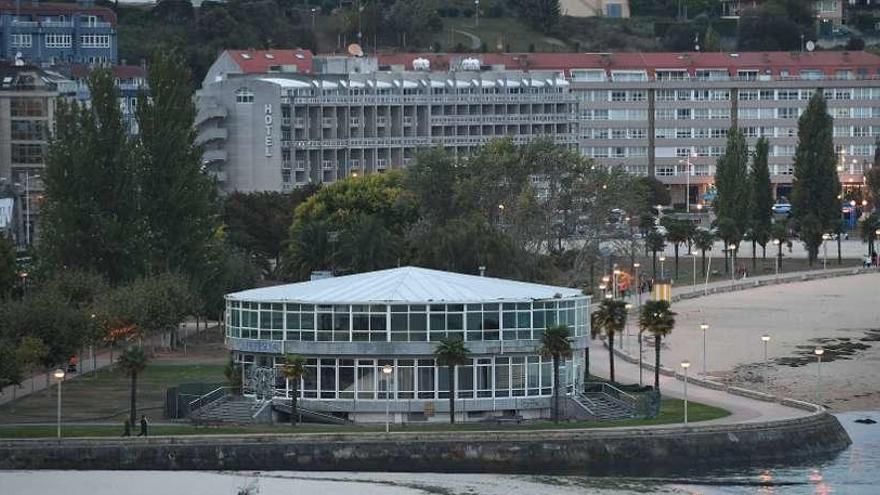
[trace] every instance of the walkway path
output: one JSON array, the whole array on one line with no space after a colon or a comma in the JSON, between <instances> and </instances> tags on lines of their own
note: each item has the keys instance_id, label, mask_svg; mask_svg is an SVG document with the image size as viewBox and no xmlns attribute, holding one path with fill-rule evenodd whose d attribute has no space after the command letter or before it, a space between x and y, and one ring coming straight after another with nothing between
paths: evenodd
<instances>
[{"instance_id":1,"label":"walkway path","mask_svg":"<svg viewBox=\"0 0 880 495\"><path fill-rule=\"evenodd\" d=\"M14 391L14 386L3 387L0 391L0 405L5 404L19 398L41 391L54 384L55 380L44 373L38 373L22 381L21 386ZM93 355L88 352L84 356L80 356L77 373L68 375L64 381L78 378L91 372L110 366L122 350L117 348L113 351L106 349L100 350ZM195 331L195 321L188 321L184 327L186 336L192 336ZM199 331L204 331L204 325L199 327ZM214 328L216 327L216 322L213 322Z\"/></svg>"},{"instance_id":2,"label":"walkway path","mask_svg":"<svg viewBox=\"0 0 880 495\"><path fill-rule=\"evenodd\" d=\"M462 35L468 38L470 42L470 50L479 50L482 46L482 40L477 36L469 32L461 30L455 30L454 32Z\"/></svg>"}]
</instances>

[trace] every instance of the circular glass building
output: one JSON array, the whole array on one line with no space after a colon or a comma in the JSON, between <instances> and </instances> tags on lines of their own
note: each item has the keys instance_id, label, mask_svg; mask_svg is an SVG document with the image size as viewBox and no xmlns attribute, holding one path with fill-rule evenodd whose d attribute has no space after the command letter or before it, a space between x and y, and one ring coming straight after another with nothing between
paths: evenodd
<instances>
[{"instance_id":1,"label":"circular glass building","mask_svg":"<svg viewBox=\"0 0 880 495\"><path fill-rule=\"evenodd\" d=\"M227 344L235 361L243 365L245 395L288 399L294 388L279 372L288 353L305 357L306 373L298 387L299 405L309 410L332 414L356 421L384 421L387 407L394 422L448 420L449 384L447 368L437 365L433 356L438 341L446 337L463 338L470 354L467 364L458 367L455 374L456 410L460 420L477 420L492 416L515 415L530 418L549 416L553 386L551 359L539 355L544 328L561 322L571 327L573 354L561 367L562 387L573 385L583 373L584 356L590 336L589 299L580 290L410 267L379 271L243 291L226 295L226 322Z\"/></svg>"}]
</instances>

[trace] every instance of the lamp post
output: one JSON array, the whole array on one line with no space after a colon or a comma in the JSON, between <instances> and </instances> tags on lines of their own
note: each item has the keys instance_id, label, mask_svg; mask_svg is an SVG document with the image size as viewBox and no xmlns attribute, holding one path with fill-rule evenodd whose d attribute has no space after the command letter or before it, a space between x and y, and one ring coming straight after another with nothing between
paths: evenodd
<instances>
[{"instance_id":1,"label":"lamp post","mask_svg":"<svg viewBox=\"0 0 880 495\"><path fill-rule=\"evenodd\" d=\"M763 334L761 339L763 343L764 359L764 374L765 388L769 393L769 376L768 359L768 355L767 350L769 341L771 340L771 336L768 334Z\"/></svg>"},{"instance_id":2,"label":"lamp post","mask_svg":"<svg viewBox=\"0 0 880 495\"><path fill-rule=\"evenodd\" d=\"M625 322L624 336L628 338L629 318L629 313L632 308L632 304L630 303L626 303L625 308L627 315ZM621 339L621 344L620 346L622 350L623 348L623 339Z\"/></svg>"},{"instance_id":3,"label":"lamp post","mask_svg":"<svg viewBox=\"0 0 880 495\"><path fill-rule=\"evenodd\" d=\"M390 433L390 396L391 398L389 383L390 378L393 371L392 365L386 365L382 369L382 371L385 376L386 408L385 427L386 433Z\"/></svg>"},{"instance_id":4,"label":"lamp post","mask_svg":"<svg viewBox=\"0 0 880 495\"><path fill-rule=\"evenodd\" d=\"M822 356L824 353L824 348L815 348L814 353L817 357L817 379L816 400L817 404L821 402L821 368Z\"/></svg>"},{"instance_id":5,"label":"lamp post","mask_svg":"<svg viewBox=\"0 0 880 495\"><path fill-rule=\"evenodd\" d=\"M479 27L480 6L480 0L474 0L475 6L475 27Z\"/></svg>"},{"instance_id":6,"label":"lamp post","mask_svg":"<svg viewBox=\"0 0 880 495\"><path fill-rule=\"evenodd\" d=\"M665 280L665 264L666 258L665 256L661 256L660 255L659 260L661 264L661 280Z\"/></svg>"},{"instance_id":7,"label":"lamp post","mask_svg":"<svg viewBox=\"0 0 880 495\"><path fill-rule=\"evenodd\" d=\"M781 246L780 248L781 243L780 239L773 239L773 243L778 249L778 254L775 258L775 277L778 281L779 275L780 263L779 263L781 255Z\"/></svg>"},{"instance_id":8,"label":"lamp post","mask_svg":"<svg viewBox=\"0 0 880 495\"><path fill-rule=\"evenodd\" d=\"M640 264L641 263L637 262L633 264L634 274L634 283L636 284L637 306L638 310L640 310L641 302L641 286L639 276L639 272ZM878 229L878 237L880 237L880 229Z\"/></svg>"},{"instance_id":9,"label":"lamp post","mask_svg":"<svg viewBox=\"0 0 880 495\"><path fill-rule=\"evenodd\" d=\"M688 421L688 369L691 363L687 360L681 361L681 366L684 371L684 424L687 425Z\"/></svg>"},{"instance_id":10,"label":"lamp post","mask_svg":"<svg viewBox=\"0 0 880 495\"><path fill-rule=\"evenodd\" d=\"M686 189L685 193L686 201L686 213L690 213L690 205L689 201L690 191L690 180L692 164L691 161L691 157L696 157L696 153L693 147L687 156L685 160L679 160L679 164L683 164L686 165L685 176L686 174Z\"/></svg>"},{"instance_id":11,"label":"lamp post","mask_svg":"<svg viewBox=\"0 0 880 495\"><path fill-rule=\"evenodd\" d=\"M617 268L616 263L612 273L612 295L615 300L619 295L618 291L619 287L619 277L621 273L621 270Z\"/></svg>"},{"instance_id":12,"label":"lamp post","mask_svg":"<svg viewBox=\"0 0 880 495\"><path fill-rule=\"evenodd\" d=\"M29 171L25 171L25 213L26 217L25 224L25 233L26 245L28 248L31 244L31 230L30 215L29 186L29 179L38 179L42 176L38 175L40 174L30 175Z\"/></svg>"},{"instance_id":13,"label":"lamp post","mask_svg":"<svg viewBox=\"0 0 880 495\"><path fill-rule=\"evenodd\" d=\"M831 235L827 233L826 233L822 235L823 257L823 269L824 271L827 267L827 243L826 241L830 239Z\"/></svg>"},{"instance_id":14,"label":"lamp post","mask_svg":"<svg viewBox=\"0 0 880 495\"><path fill-rule=\"evenodd\" d=\"M875 229L875 234L877 238L877 242L880 243L880 229L879 227L876 231ZM875 245L875 249L874 252L877 253L880 248L880 246ZM880 256L877 257L880 258Z\"/></svg>"},{"instance_id":15,"label":"lamp post","mask_svg":"<svg viewBox=\"0 0 880 495\"><path fill-rule=\"evenodd\" d=\"M737 247L735 243L730 243L728 246L730 261L731 283L731 289L734 285L735 281L735 265L734 260L735 254Z\"/></svg>"},{"instance_id":16,"label":"lamp post","mask_svg":"<svg viewBox=\"0 0 880 495\"><path fill-rule=\"evenodd\" d=\"M703 349L702 370L704 376L707 372L707 332L710 326L706 323L700 324L700 329L702 332Z\"/></svg>"},{"instance_id":17,"label":"lamp post","mask_svg":"<svg viewBox=\"0 0 880 495\"><path fill-rule=\"evenodd\" d=\"M643 385L643 354L642 335L642 331L639 331L637 336L639 351L639 384L641 388Z\"/></svg>"},{"instance_id":18,"label":"lamp post","mask_svg":"<svg viewBox=\"0 0 880 495\"><path fill-rule=\"evenodd\" d=\"M691 292L695 292L697 289L696 282L697 272L696 268L697 262L697 253L693 251L692 255L693 263L693 275L692 288Z\"/></svg>"},{"instance_id":19,"label":"lamp post","mask_svg":"<svg viewBox=\"0 0 880 495\"><path fill-rule=\"evenodd\" d=\"M62 383L65 376L64 370L59 368L54 371L53 375L58 381L57 404L57 438L61 438L61 425L62 403Z\"/></svg>"}]
</instances>

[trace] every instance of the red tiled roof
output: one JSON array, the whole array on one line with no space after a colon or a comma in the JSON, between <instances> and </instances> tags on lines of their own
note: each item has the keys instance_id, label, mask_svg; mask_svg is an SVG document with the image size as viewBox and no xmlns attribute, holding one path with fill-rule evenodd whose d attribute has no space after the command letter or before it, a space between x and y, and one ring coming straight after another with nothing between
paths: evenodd
<instances>
[{"instance_id":1,"label":"red tiled roof","mask_svg":"<svg viewBox=\"0 0 880 495\"><path fill-rule=\"evenodd\" d=\"M378 54L379 65L401 65L412 70L412 63L417 57L429 60L432 70L445 70L465 58L475 58L485 65L501 65L514 70L550 70L567 71L574 69L604 68L611 70L647 70L651 76L655 69L685 69L692 73L696 69L727 69L733 75L739 70L757 70L764 74L769 70L772 75L779 75L780 71L787 70L793 76L803 69L817 69L828 75L833 75L835 70L855 70L861 68L869 69L873 73L880 68L880 57L864 51L843 52L839 51L816 52L779 52L709 53L701 52L679 53L618 53L614 54L542 53L487 53L465 54L405 53Z\"/></svg>"},{"instance_id":2,"label":"red tiled roof","mask_svg":"<svg viewBox=\"0 0 880 495\"><path fill-rule=\"evenodd\" d=\"M238 65L244 74L263 74L269 72L272 66L292 65L297 67L297 73L311 73L313 66L313 54L310 50L298 49L280 49L258 50L248 49L250 50L225 50Z\"/></svg>"},{"instance_id":3,"label":"red tiled roof","mask_svg":"<svg viewBox=\"0 0 880 495\"><path fill-rule=\"evenodd\" d=\"M115 27L117 23L117 17L114 11L106 7L96 6L82 6L76 3L48 3L40 2L35 4L26 0L21 0L17 5L15 1L2 0L0 3L0 12L9 13L19 12L24 14L63 15L69 16L78 13L95 15L100 16L103 22L107 22Z\"/></svg>"}]
</instances>

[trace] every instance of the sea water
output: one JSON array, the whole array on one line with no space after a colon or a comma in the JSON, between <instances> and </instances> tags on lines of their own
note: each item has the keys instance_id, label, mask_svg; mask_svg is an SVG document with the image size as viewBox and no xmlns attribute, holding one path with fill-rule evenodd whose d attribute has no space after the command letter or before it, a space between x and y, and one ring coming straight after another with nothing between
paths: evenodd
<instances>
[{"instance_id":1,"label":"sea water","mask_svg":"<svg viewBox=\"0 0 880 495\"><path fill-rule=\"evenodd\" d=\"M253 495L409 495L428 494L451 495L505 495L534 494L551 495L596 493L604 495L658 493L683 494L842 494L869 495L880 494L880 411L842 413L837 416L852 438L853 446L836 456L804 462L794 466L761 465L744 468L717 469L657 477L584 476L403 473L311 472L76 471L0 471L0 495L62 494L67 495L146 495L169 494L202 495L236 495L249 492ZM879 423L871 425L858 424L855 419L870 418Z\"/></svg>"}]
</instances>

